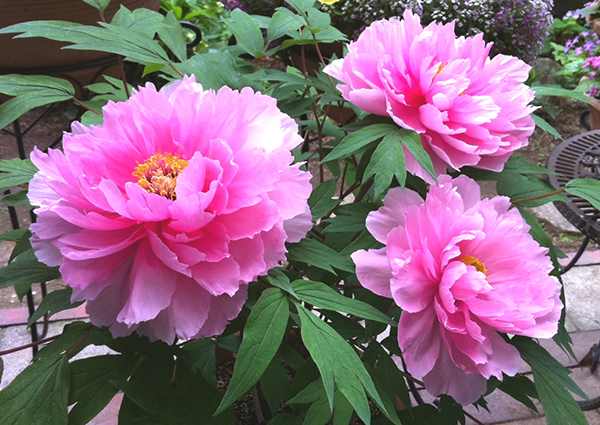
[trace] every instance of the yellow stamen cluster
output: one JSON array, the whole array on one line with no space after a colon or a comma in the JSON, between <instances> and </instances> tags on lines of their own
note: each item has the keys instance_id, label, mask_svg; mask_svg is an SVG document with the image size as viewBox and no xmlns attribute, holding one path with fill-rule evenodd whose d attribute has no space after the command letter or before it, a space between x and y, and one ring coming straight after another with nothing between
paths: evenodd
<instances>
[{"instance_id":1,"label":"yellow stamen cluster","mask_svg":"<svg viewBox=\"0 0 600 425\"><path fill-rule=\"evenodd\" d=\"M469 265L475 267L477 271L481 272L487 275L487 270L485 266L485 264L475 257L474 257L470 255L465 255L459 260L462 262L467 265Z\"/></svg>"},{"instance_id":2,"label":"yellow stamen cluster","mask_svg":"<svg viewBox=\"0 0 600 425\"><path fill-rule=\"evenodd\" d=\"M175 188L178 175L188 166L188 161L181 159L176 155L170 153L163 155L159 152L140 164L139 162L133 174L134 177L138 178L137 184L149 193L157 194L171 200L176 200Z\"/></svg>"}]
</instances>

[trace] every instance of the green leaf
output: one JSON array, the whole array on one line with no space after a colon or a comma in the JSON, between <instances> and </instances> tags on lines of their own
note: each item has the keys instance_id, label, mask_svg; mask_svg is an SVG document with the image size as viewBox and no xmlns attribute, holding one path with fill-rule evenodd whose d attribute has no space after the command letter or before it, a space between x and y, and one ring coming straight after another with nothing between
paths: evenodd
<instances>
[{"instance_id":1,"label":"green leaf","mask_svg":"<svg viewBox=\"0 0 600 425\"><path fill-rule=\"evenodd\" d=\"M389 134L398 130L398 126L391 124L373 124L351 133L342 140L339 145L334 148L322 161L323 163L348 157L357 153L375 141L384 137Z\"/></svg>"},{"instance_id":2,"label":"green leaf","mask_svg":"<svg viewBox=\"0 0 600 425\"><path fill-rule=\"evenodd\" d=\"M332 409L329 404L327 397L324 395L312 403L306 413L303 423L303 425L326 425L329 421L332 415ZM336 390L335 395L340 394Z\"/></svg>"},{"instance_id":3,"label":"green leaf","mask_svg":"<svg viewBox=\"0 0 600 425\"><path fill-rule=\"evenodd\" d=\"M429 155L422 146L420 135L414 131L403 129L396 130L401 133L400 137L403 144L427 173L431 175L436 182L437 180L437 176L433 167L433 164Z\"/></svg>"},{"instance_id":4,"label":"green leaf","mask_svg":"<svg viewBox=\"0 0 600 425\"><path fill-rule=\"evenodd\" d=\"M28 251L33 250L30 241L31 236L32 236L30 231L26 230L22 237L18 241L14 247L12 251L8 260L9 265L16 258L20 255ZM35 282L30 282L33 283Z\"/></svg>"},{"instance_id":5,"label":"green leaf","mask_svg":"<svg viewBox=\"0 0 600 425\"><path fill-rule=\"evenodd\" d=\"M534 114L530 114L533 119L537 127L538 127L547 133L557 138L562 140L563 138L557 130L550 124L545 120L539 116Z\"/></svg>"},{"instance_id":6,"label":"green leaf","mask_svg":"<svg viewBox=\"0 0 600 425\"><path fill-rule=\"evenodd\" d=\"M9 195L4 195L0 201L4 204L8 206L12 206L12 207L29 205L27 194L27 190L22 190L15 193L7 194Z\"/></svg>"},{"instance_id":7,"label":"green leaf","mask_svg":"<svg viewBox=\"0 0 600 425\"><path fill-rule=\"evenodd\" d=\"M585 199L591 203L596 209L600 209L600 181L594 179L587 178L583 179L577 179L569 181L565 186L565 191L571 194Z\"/></svg>"},{"instance_id":8,"label":"green leaf","mask_svg":"<svg viewBox=\"0 0 600 425\"><path fill-rule=\"evenodd\" d=\"M536 388L545 413L548 425L586 425L587 421L581 409L575 401L569 390L578 395L587 399L586 395L569 376L571 371L563 366L542 347L531 339L517 336L512 338L511 342L519 351L531 367Z\"/></svg>"},{"instance_id":9,"label":"green leaf","mask_svg":"<svg viewBox=\"0 0 600 425\"><path fill-rule=\"evenodd\" d=\"M281 361L276 357L274 357L262 376L259 381L262 394L267 402L271 413L271 415L276 415L280 409L282 401L288 400L292 396L292 392L290 379Z\"/></svg>"},{"instance_id":10,"label":"green leaf","mask_svg":"<svg viewBox=\"0 0 600 425\"><path fill-rule=\"evenodd\" d=\"M263 278L271 285L281 289L290 294L297 299L297 296L294 291L292 287L289 279L281 268L274 268L269 271L267 276Z\"/></svg>"},{"instance_id":11,"label":"green leaf","mask_svg":"<svg viewBox=\"0 0 600 425\"><path fill-rule=\"evenodd\" d=\"M229 409L223 414L217 417L213 417L213 413L216 408L221 397L221 393L215 388L207 384L201 377L193 373L184 362L175 363L172 356L156 356L144 358L133 374L128 380L114 379L110 381L126 393L119 415L119 423L152 424L170 425L175 424L230 425L236 422L233 409Z\"/></svg>"},{"instance_id":12,"label":"green leaf","mask_svg":"<svg viewBox=\"0 0 600 425\"><path fill-rule=\"evenodd\" d=\"M531 399L532 398L539 399L535 385L526 375L518 375L514 377L504 377L503 381L499 384L498 388L526 406L537 413L538 412L537 408Z\"/></svg>"},{"instance_id":13,"label":"green leaf","mask_svg":"<svg viewBox=\"0 0 600 425\"><path fill-rule=\"evenodd\" d=\"M196 54L186 61L177 65L177 68L183 73L187 75L194 75L197 82L201 83L205 89L212 89L217 90L224 86L230 87L234 89L240 89L243 87L242 78L234 57L228 52L216 51L202 54Z\"/></svg>"},{"instance_id":14,"label":"green leaf","mask_svg":"<svg viewBox=\"0 0 600 425\"><path fill-rule=\"evenodd\" d=\"M33 363L14 379L0 394L0 422L4 425L67 425L68 401L70 372L67 357L61 356L50 359L43 359Z\"/></svg>"},{"instance_id":15,"label":"green leaf","mask_svg":"<svg viewBox=\"0 0 600 425\"><path fill-rule=\"evenodd\" d=\"M77 25L60 21L36 21L21 23L2 29L0 33L8 33L15 32L22 33L19 37L27 38L41 36L54 40L73 43L63 48L68 49L100 51L122 55L127 60L144 64L149 63L158 63L168 65L170 61L166 53L149 33L115 24L102 23L102 27ZM153 28L152 35L157 31Z\"/></svg>"},{"instance_id":16,"label":"green leaf","mask_svg":"<svg viewBox=\"0 0 600 425\"><path fill-rule=\"evenodd\" d=\"M347 399L356 411L359 417L368 425L371 416L365 390L386 416L388 414L375 388L373 381L356 353L348 343L328 325L300 305L296 304L301 321L301 330L302 338L314 361L318 366L329 403L329 410L333 411L334 393L336 387Z\"/></svg>"},{"instance_id":17,"label":"green leaf","mask_svg":"<svg viewBox=\"0 0 600 425\"><path fill-rule=\"evenodd\" d=\"M394 176L396 177L401 186L404 186L406 179L406 173L405 156L404 151L400 142L402 134L398 129L396 131L385 136L374 152L363 176L363 182L374 175L375 176L374 187L374 193L376 197L389 188Z\"/></svg>"},{"instance_id":18,"label":"green leaf","mask_svg":"<svg viewBox=\"0 0 600 425\"><path fill-rule=\"evenodd\" d=\"M17 229L13 230L0 234L0 241L18 241L26 235L24 234L30 234L29 230L24 228L20 228L22 229Z\"/></svg>"},{"instance_id":19,"label":"green leaf","mask_svg":"<svg viewBox=\"0 0 600 425\"><path fill-rule=\"evenodd\" d=\"M172 11L170 11L164 19L164 25L161 25L158 30L158 34L160 38L177 58L181 63L187 59L187 50L185 34L181 25L174 15Z\"/></svg>"},{"instance_id":20,"label":"green leaf","mask_svg":"<svg viewBox=\"0 0 600 425\"><path fill-rule=\"evenodd\" d=\"M298 30L303 24L302 20L297 15L293 15L280 11L276 11L273 15L269 23L267 35L267 44L268 44L275 40Z\"/></svg>"},{"instance_id":21,"label":"green leaf","mask_svg":"<svg viewBox=\"0 0 600 425\"><path fill-rule=\"evenodd\" d=\"M52 91L52 89L40 89L35 92L20 95L5 102L0 105L0 128L4 128L27 112L34 108L45 105L69 100L73 99L73 95L61 93L57 91Z\"/></svg>"},{"instance_id":22,"label":"green leaf","mask_svg":"<svg viewBox=\"0 0 600 425\"><path fill-rule=\"evenodd\" d=\"M356 233L366 230L365 223L369 213L379 208L380 204L369 202L361 202L341 205L334 210L335 217L327 220L327 226L322 232L326 234L333 233L342 233L349 232Z\"/></svg>"},{"instance_id":23,"label":"green leaf","mask_svg":"<svg viewBox=\"0 0 600 425\"><path fill-rule=\"evenodd\" d=\"M52 291L45 296L38 307L30 318L28 324L29 327L47 313L50 317L58 312L77 307L83 304L83 301L79 302L71 303L72 287L67 287L64 289Z\"/></svg>"},{"instance_id":24,"label":"green leaf","mask_svg":"<svg viewBox=\"0 0 600 425\"><path fill-rule=\"evenodd\" d=\"M334 409L333 420L332 425L348 425L352 418L352 414L354 410L348 400L339 391L335 393L334 404Z\"/></svg>"},{"instance_id":25,"label":"green leaf","mask_svg":"<svg viewBox=\"0 0 600 425\"><path fill-rule=\"evenodd\" d=\"M570 98L581 101L588 104L593 104L593 100L588 96L582 93L573 90L569 90L558 87L542 86L531 86L531 89L535 92L536 98L544 96L554 96Z\"/></svg>"},{"instance_id":26,"label":"green leaf","mask_svg":"<svg viewBox=\"0 0 600 425\"><path fill-rule=\"evenodd\" d=\"M0 270L0 288L7 287L12 285L45 282L61 277L58 267L50 267L38 261L32 249L16 257L15 261Z\"/></svg>"},{"instance_id":27,"label":"green leaf","mask_svg":"<svg viewBox=\"0 0 600 425\"><path fill-rule=\"evenodd\" d=\"M97 9L102 13L103 13L110 2L110 0L83 0L84 2Z\"/></svg>"},{"instance_id":28,"label":"green leaf","mask_svg":"<svg viewBox=\"0 0 600 425\"><path fill-rule=\"evenodd\" d=\"M526 175L513 173L502 173L497 184L497 190L500 195L508 196L514 202L546 195L556 190L548 183L535 175L531 174ZM522 207L536 207L552 201L568 201L564 195L560 194L517 203Z\"/></svg>"},{"instance_id":29,"label":"green leaf","mask_svg":"<svg viewBox=\"0 0 600 425\"><path fill-rule=\"evenodd\" d=\"M248 391L259 379L271 361L281 344L286 327L289 310L289 302L284 292L277 288L269 288L263 293L252 309L247 321L242 342L235 365L231 382L215 414L217 415Z\"/></svg>"},{"instance_id":30,"label":"green leaf","mask_svg":"<svg viewBox=\"0 0 600 425\"><path fill-rule=\"evenodd\" d=\"M227 21L227 24L235 37L236 37L237 43L244 51L253 56L259 58L264 56L262 53L265 47L264 43L264 39L260 28L253 18L248 14L239 9L236 9L231 12L231 20Z\"/></svg>"},{"instance_id":31,"label":"green leaf","mask_svg":"<svg viewBox=\"0 0 600 425\"><path fill-rule=\"evenodd\" d=\"M302 425L303 419L299 416L295 414L291 413L284 412L277 415L272 420L268 422L268 425Z\"/></svg>"},{"instance_id":32,"label":"green leaf","mask_svg":"<svg viewBox=\"0 0 600 425\"><path fill-rule=\"evenodd\" d=\"M324 182L315 188L312 192L308 200L308 203L311 209L313 220L318 220L330 211L334 209L341 201L340 199L332 199L334 198L337 186L337 179L332 179Z\"/></svg>"},{"instance_id":33,"label":"green leaf","mask_svg":"<svg viewBox=\"0 0 600 425\"><path fill-rule=\"evenodd\" d=\"M308 10L312 8L315 2L314 0L284 0L298 11L302 13L306 13Z\"/></svg>"},{"instance_id":34,"label":"green leaf","mask_svg":"<svg viewBox=\"0 0 600 425\"><path fill-rule=\"evenodd\" d=\"M74 89L71 83L64 79L47 76L35 75L8 74L0 76L0 92L10 96L18 96L30 94L41 94L46 95L48 94L63 95L72 97L75 93Z\"/></svg>"},{"instance_id":35,"label":"green leaf","mask_svg":"<svg viewBox=\"0 0 600 425\"><path fill-rule=\"evenodd\" d=\"M71 389L69 395L69 405L76 403L69 413L69 425L82 425L86 424L105 408L109 401L117 394L118 389L109 382L113 379L127 379L137 363L131 358L120 355L105 355L86 358L72 362L70 366L71 370Z\"/></svg>"},{"instance_id":36,"label":"green leaf","mask_svg":"<svg viewBox=\"0 0 600 425\"><path fill-rule=\"evenodd\" d=\"M216 387L217 383L216 372L216 355L215 353L216 343L213 339L207 338L191 341L185 344L182 348L182 359L186 362L193 372L199 372L210 385Z\"/></svg>"},{"instance_id":37,"label":"green leaf","mask_svg":"<svg viewBox=\"0 0 600 425\"><path fill-rule=\"evenodd\" d=\"M128 30L133 30L144 34L149 38L153 38L159 28L163 25L164 19L163 15L155 11L144 8L139 8L131 11L122 5L116 13L111 22L111 24L121 27Z\"/></svg>"},{"instance_id":38,"label":"green leaf","mask_svg":"<svg viewBox=\"0 0 600 425\"><path fill-rule=\"evenodd\" d=\"M308 280L297 280L291 283L299 299L320 308L333 311L343 312L366 319L373 320L393 326L398 325L388 316L366 303L343 295L321 282L316 282Z\"/></svg>"},{"instance_id":39,"label":"green leaf","mask_svg":"<svg viewBox=\"0 0 600 425\"><path fill-rule=\"evenodd\" d=\"M308 264L330 272L335 273L333 267L343 271L354 272L354 265L350 259L343 256L331 248L315 240L306 238L297 243L291 244L287 244L288 251L287 258L291 261L296 261Z\"/></svg>"}]
</instances>

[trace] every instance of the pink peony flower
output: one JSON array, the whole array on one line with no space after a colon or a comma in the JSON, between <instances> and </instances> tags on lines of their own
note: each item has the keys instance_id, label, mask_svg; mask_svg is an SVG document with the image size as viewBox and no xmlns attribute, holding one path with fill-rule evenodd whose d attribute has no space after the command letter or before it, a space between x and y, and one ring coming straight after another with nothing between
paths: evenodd
<instances>
[{"instance_id":1,"label":"pink peony flower","mask_svg":"<svg viewBox=\"0 0 600 425\"><path fill-rule=\"evenodd\" d=\"M31 156L39 171L30 183L29 196L39 219L31 226L33 247L41 262L59 267L65 281L73 288L72 301L87 300L87 310L94 325L109 326L114 336L129 335L132 331L171 343L176 336L183 339L211 336L222 332L229 321L237 316L247 297L247 283L264 274L285 258L285 242L299 241L311 227L311 217L307 202L311 189L309 173L301 171L290 153L302 140L292 119L278 110L274 99L246 88L239 92L224 87L217 92L205 90L190 77L159 90L149 83L124 103L110 103L104 107L104 124L88 128L76 123L72 133L64 136L64 153L51 149L47 155L35 149Z\"/></svg>"},{"instance_id":2,"label":"pink peony flower","mask_svg":"<svg viewBox=\"0 0 600 425\"><path fill-rule=\"evenodd\" d=\"M356 42L351 43L346 57L333 62L323 71L343 82L338 88L346 99L365 111L379 115L388 115L401 127L414 130L421 135L422 144L431 157L437 174L445 173L448 165L455 169L470 166L497 171L501 171L511 152L526 144L535 127L533 120L529 115L535 108L528 105L535 95L524 83L531 67L515 57L499 55L490 60L489 55L491 44L486 45L481 34L468 38L455 38L454 23L444 25L433 23L423 29L418 16L407 10L403 20L384 20L375 22L362 33ZM432 182L430 177L406 150L407 170Z\"/></svg>"},{"instance_id":3,"label":"pink peony flower","mask_svg":"<svg viewBox=\"0 0 600 425\"><path fill-rule=\"evenodd\" d=\"M501 380L504 373L513 377L519 370L520 356L517 350L500 336L499 332L547 339L555 334L561 313L560 282L549 273L553 268L546 249L539 246L528 233L529 227L516 209L510 209L509 198L502 197L480 200L480 187L466 175L454 179L442 174L424 201L414 190L391 189L384 200L384 206L367 217L367 227L376 239L387 246L381 249L355 252L352 257L357 266L357 275L362 285L379 295L392 298L402 309L398 332L399 344L410 373L423 378L427 390L434 395L449 394L462 404L474 403L486 390L486 379L494 376Z\"/></svg>"}]
</instances>

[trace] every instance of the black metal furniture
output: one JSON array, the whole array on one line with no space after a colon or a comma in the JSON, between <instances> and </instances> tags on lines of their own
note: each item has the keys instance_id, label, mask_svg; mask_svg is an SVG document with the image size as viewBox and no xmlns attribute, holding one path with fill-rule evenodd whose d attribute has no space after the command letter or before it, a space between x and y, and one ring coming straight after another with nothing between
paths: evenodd
<instances>
[{"instance_id":1,"label":"black metal furniture","mask_svg":"<svg viewBox=\"0 0 600 425\"><path fill-rule=\"evenodd\" d=\"M586 132L566 140L556 147L548 161L548 169L557 173L557 175L550 175L550 184L557 189L563 188L570 180L580 178L592 178L600 180L600 130ZM568 271L577 261L583 253L590 240L600 243L600 212L584 199L567 193L570 202L553 202L559 212L585 236L583 243L569 264L562 269L561 273ZM595 352L590 371L594 372L598 364L600 356L600 343Z\"/></svg>"}]
</instances>

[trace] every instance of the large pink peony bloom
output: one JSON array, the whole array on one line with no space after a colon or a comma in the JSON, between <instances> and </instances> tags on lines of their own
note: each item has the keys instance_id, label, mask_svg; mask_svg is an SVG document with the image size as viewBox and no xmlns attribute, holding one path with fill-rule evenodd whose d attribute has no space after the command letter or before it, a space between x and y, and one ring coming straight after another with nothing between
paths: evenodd
<instances>
[{"instance_id":1,"label":"large pink peony bloom","mask_svg":"<svg viewBox=\"0 0 600 425\"><path fill-rule=\"evenodd\" d=\"M247 297L247 283L264 274L286 257L285 242L299 241L312 226L307 202L311 189L309 173L301 171L289 151L302 142L293 119L278 110L274 99L246 88L239 92L224 87L217 92L205 90L190 77L159 90L149 83L124 103L109 103L104 109L104 124L88 128L75 124L72 133L64 136L64 153L51 149L47 155L35 149L31 156L39 171L30 183L29 196L39 219L31 226L33 247L40 261L52 266L59 265L64 279L73 289L73 301L85 300L92 324L109 327L116 337L134 332L171 343L176 336L184 339L211 336L223 331L228 321L238 315Z\"/></svg>"},{"instance_id":2,"label":"large pink peony bloom","mask_svg":"<svg viewBox=\"0 0 600 425\"><path fill-rule=\"evenodd\" d=\"M535 127L533 120L529 115L535 108L527 105L534 97L533 92L523 83L528 77L530 66L515 57L499 55L490 60L488 56L492 44L486 45L481 34L468 38L455 38L454 23L444 25L433 23L423 29L417 16L406 10L403 20L376 21L362 33L356 42L350 44L346 57L333 62L323 71L345 83L338 86L346 99L365 111L380 115L388 115L400 126L420 133L423 146L431 156L437 174L444 173L448 165L455 169L470 166L497 171L501 171L511 152L526 144ZM407 151L407 170L427 179L427 174Z\"/></svg>"},{"instance_id":3,"label":"large pink peony bloom","mask_svg":"<svg viewBox=\"0 0 600 425\"><path fill-rule=\"evenodd\" d=\"M444 175L439 177L439 185L433 185L425 201L412 190L392 189L386 196L383 207L369 215L366 226L376 239L387 246L381 249L355 252L352 257L357 266L357 275L362 285L379 295L393 298L396 304L403 309L398 330L399 344L410 373L423 378L428 391L434 395L449 394L462 404L474 403L486 390L486 380L492 376L502 379L502 373L512 376L519 372L520 358L518 351L501 337L498 332L548 339L555 334L562 307L559 281L548 273L553 269L546 249L539 246L528 233L529 228L516 209L510 209L509 198L502 197L480 200L480 187L465 175L454 179Z\"/></svg>"}]
</instances>

